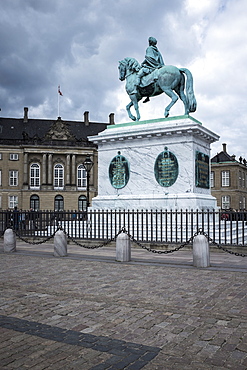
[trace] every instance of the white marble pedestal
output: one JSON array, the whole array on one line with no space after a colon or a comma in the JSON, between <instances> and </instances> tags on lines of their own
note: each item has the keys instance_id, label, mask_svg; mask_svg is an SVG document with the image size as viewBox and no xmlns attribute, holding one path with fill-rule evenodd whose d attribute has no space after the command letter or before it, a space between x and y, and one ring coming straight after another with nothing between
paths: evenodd
<instances>
[{"instance_id":1,"label":"white marble pedestal","mask_svg":"<svg viewBox=\"0 0 247 370\"><path fill-rule=\"evenodd\" d=\"M98 145L98 194L92 201L92 209L123 209L127 210L142 209L162 209L173 210L177 209L190 210L217 209L216 200L212 195L209 187L210 173L210 144L218 140L219 136L206 128L197 120L189 116L177 116L179 117L166 118L112 125L96 136L89 137L89 139ZM163 152L169 152L176 158L178 169L178 174L175 182L168 186L160 185L155 175L154 167L158 157ZM123 188L116 188L109 176L109 167L114 157L120 155L125 158L129 169L129 180ZM165 173L166 169L164 166L162 170L166 178L169 177L169 172ZM202 161L197 158L206 158L208 165ZM171 170L171 178L175 176Z\"/></svg>"}]
</instances>

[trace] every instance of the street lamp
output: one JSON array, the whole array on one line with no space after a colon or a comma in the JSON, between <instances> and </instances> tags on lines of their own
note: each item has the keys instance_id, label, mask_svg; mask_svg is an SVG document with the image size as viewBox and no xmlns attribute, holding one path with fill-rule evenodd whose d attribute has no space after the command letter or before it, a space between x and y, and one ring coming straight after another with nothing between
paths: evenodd
<instances>
[{"instance_id":1,"label":"street lamp","mask_svg":"<svg viewBox=\"0 0 247 370\"><path fill-rule=\"evenodd\" d=\"M87 175L87 209L90 205L89 198L89 183L90 175L90 171L92 168L94 164L90 157L90 155L86 155L86 158L84 162L82 163L86 171Z\"/></svg>"}]
</instances>

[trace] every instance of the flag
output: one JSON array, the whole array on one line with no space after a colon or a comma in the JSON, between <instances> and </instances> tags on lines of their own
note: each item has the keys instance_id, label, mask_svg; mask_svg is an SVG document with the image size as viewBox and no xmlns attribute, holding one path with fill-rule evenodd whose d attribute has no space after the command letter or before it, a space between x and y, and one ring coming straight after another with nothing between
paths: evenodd
<instances>
[{"instance_id":1,"label":"flag","mask_svg":"<svg viewBox=\"0 0 247 370\"><path fill-rule=\"evenodd\" d=\"M63 96L63 95L60 89L60 84L58 87L58 94L62 96Z\"/></svg>"}]
</instances>

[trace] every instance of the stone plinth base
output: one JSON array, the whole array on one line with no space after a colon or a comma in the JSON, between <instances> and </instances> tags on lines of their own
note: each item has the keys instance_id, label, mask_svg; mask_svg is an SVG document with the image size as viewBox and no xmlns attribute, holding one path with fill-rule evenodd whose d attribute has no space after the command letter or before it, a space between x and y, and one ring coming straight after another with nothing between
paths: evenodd
<instances>
[{"instance_id":1,"label":"stone plinth base","mask_svg":"<svg viewBox=\"0 0 247 370\"><path fill-rule=\"evenodd\" d=\"M107 129L95 136L88 138L98 145L98 195L92 201L92 209L166 209L170 210L177 209L199 210L208 209L217 209L216 199L211 195L210 186L210 144L219 139L219 136L206 128L198 121L189 116L171 117L133 123L111 125Z\"/></svg>"}]
</instances>

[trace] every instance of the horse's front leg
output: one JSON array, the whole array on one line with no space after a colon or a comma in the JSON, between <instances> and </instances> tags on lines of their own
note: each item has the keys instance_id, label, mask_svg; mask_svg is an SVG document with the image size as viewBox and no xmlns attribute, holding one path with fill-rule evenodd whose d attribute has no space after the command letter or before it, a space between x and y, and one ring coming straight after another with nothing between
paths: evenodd
<instances>
[{"instance_id":1,"label":"horse's front leg","mask_svg":"<svg viewBox=\"0 0 247 370\"><path fill-rule=\"evenodd\" d=\"M137 116L136 119L138 122L140 120L140 116L138 102L136 102L138 101L134 102L134 106L136 113Z\"/></svg>"},{"instance_id":2,"label":"horse's front leg","mask_svg":"<svg viewBox=\"0 0 247 370\"><path fill-rule=\"evenodd\" d=\"M134 121L136 121L136 117L132 115L131 110L130 112L130 108L134 105L132 101L126 106L126 108L129 118L133 120Z\"/></svg>"},{"instance_id":3,"label":"horse's front leg","mask_svg":"<svg viewBox=\"0 0 247 370\"><path fill-rule=\"evenodd\" d=\"M136 113L136 120L139 121L140 119L140 115L139 111L138 100L136 94L134 94L130 96L131 99L135 109Z\"/></svg>"}]
</instances>

